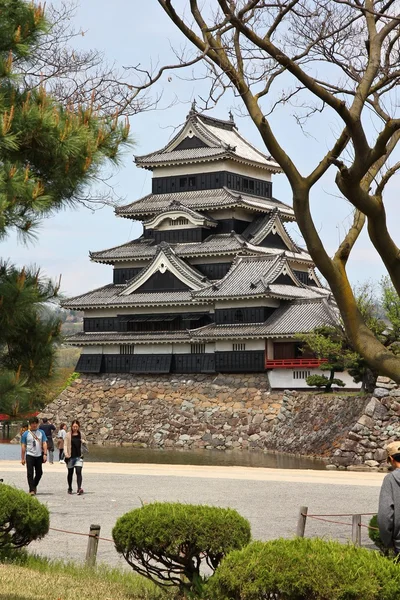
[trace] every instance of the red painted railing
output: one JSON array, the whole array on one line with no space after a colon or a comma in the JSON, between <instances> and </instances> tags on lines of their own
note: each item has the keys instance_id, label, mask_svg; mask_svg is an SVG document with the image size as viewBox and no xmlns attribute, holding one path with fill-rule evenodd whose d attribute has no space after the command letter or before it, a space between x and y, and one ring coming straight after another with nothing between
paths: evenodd
<instances>
[{"instance_id":1,"label":"red painted railing","mask_svg":"<svg viewBox=\"0 0 400 600\"><path fill-rule=\"evenodd\" d=\"M267 359L265 365L266 369L283 368L318 368L322 363L327 362L327 359L303 358L294 358L290 359Z\"/></svg>"}]
</instances>

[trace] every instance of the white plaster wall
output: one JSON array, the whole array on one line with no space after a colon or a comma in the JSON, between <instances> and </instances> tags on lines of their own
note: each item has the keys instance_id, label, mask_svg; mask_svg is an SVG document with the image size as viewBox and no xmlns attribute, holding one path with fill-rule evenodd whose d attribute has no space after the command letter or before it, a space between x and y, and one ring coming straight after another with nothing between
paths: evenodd
<instances>
[{"instance_id":1,"label":"white plaster wall","mask_svg":"<svg viewBox=\"0 0 400 600\"><path fill-rule=\"evenodd\" d=\"M215 264L233 262L234 258L234 255L228 255L222 254L219 256L207 256L191 258L185 258L190 264L194 266L200 264Z\"/></svg>"},{"instance_id":2,"label":"white plaster wall","mask_svg":"<svg viewBox=\"0 0 400 600\"><path fill-rule=\"evenodd\" d=\"M219 161L203 163L179 165L164 167L156 167L153 171L153 177L162 177L180 175L187 175L208 172L212 172L227 171L249 177L257 178L264 181L271 181L271 173L263 169L238 163L234 161L227 160L225 161Z\"/></svg>"},{"instance_id":3,"label":"white plaster wall","mask_svg":"<svg viewBox=\"0 0 400 600\"><path fill-rule=\"evenodd\" d=\"M238 340L220 340L215 342L215 351L233 351L233 343L244 343L246 347L245 348L246 351L257 350L264 350L265 346L265 342L264 339L256 340L236 339Z\"/></svg>"},{"instance_id":4,"label":"white plaster wall","mask_svg":"<svg viewBox=\"0 0 400 600\"><path fill-rule=\"evenodd\" d=\"M285 389L302 388L310 390L315 388L310 388L306 383L305 379L295 379L293 375L294 371L309 371L312 375L316 374L321 375L328 375L319 369L312 369L275 369L267 371L270 383L272 389ZM361 383L356 384L351 376L346 372L341 373L337 373L336 377L341 380L346 384L346 388L338 388L339 390L348 388L349 389L361 389Z\"/></svg>"},{"instance_id":5,"label":"white plaster wall","mask_svg":"<svg viewBox=\"0 0 400 600\"><path fill-rule=\"evenodd\" d=\"M251 222L254 220L254 213L250 212L250 211L237 208L230 208L232 209L216 210L212 212L212 217L217 220L226 219L233 219L233 218L244 221Z\"/></svg>"},{"instance_id":6,"label":"white plaster wall","mask_svg":"<svg viewBox=\"0 0 400 600\"><path fill-rule=\"evenodd\" d=\"M266 342L267 358L269 359L273 359L274 355L273 344L273 340L269 339Z\"/></svg>"},{"instance_id":7,"label":"white plaster wall","mask_svg":"<svg viewBox=\"0 0 400 600\"><path fill-rule=\"evenodd\" d=\"M172 354L173 344L139 344L135 345L135 354Z\"/></svg>"},{"instance_id":8,"label":"white plaster wall","mask_svg":"<svg viewBox=\"0 0 400 600\"><path fill-rule=\"evenodd\" d=\"M83 346L81 349L81 353L84 354L102 354L103 352L102 346Z\"/></svg>"},{"instance_id":9,"label":"white plaster wall","mask_svg":"<svg viewBox=\"0 0 400 600\"><path fill-rule=\"evenodd\" d=\"M136 268L143 267L149 264L149 260L131 260L127 261L119 261L115 262L115 268L121 269L124 268Z\"/></svg>"},{"instance_id":10,"label":"white plaster wall","mask_svg":"<svg viewBox=\"0 0 400 600\"><path fill-rule=\"evenodd\" d=\"M261 298L257 299L250 299L231 301L225 301L221 300L215 302L215 309L232 308L241 308L262 306L269 307L273 307L278 308L280 303L279 300L266 298Z\"/></svg>"},{"instance_id":11,"label":"white plaster wall","mask_svg":"<svg viewBox=\"0 0 400 600\"><path fill-rule=\"evenodd\" d=\"M118 345L104 345L102 348L103 355L104 354L119 354L120 352L120 346Z\"/></svg>"}]
</instances>

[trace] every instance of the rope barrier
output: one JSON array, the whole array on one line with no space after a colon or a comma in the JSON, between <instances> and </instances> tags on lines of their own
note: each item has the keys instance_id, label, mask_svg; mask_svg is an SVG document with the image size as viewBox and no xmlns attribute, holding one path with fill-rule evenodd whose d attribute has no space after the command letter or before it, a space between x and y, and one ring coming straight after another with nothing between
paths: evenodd
<instances>
[{"instance_id":1,"label":"rope barrier","mask_svg":"<svg viewBox=\"0 0 400 600\"><path fill-rule=\"evenodd\" d=\"M49 526L49 530L60 532L73 535L77 535L82 536L96 538L99 540L101 540L109 542L114 543L114 540L107 538L101 537L97 537L97 536L93 534L89 534L78 532L74 532L56 528L50 527Z\"/></svg>"},{"instance_id":2,"label":"rope barrier","mask_svg":"<svg viewBox=\"0 0 400 600\"><path fill-rule=\"evenodd\" d=\"M309 515L303 514L303 516L306 516L314 519L320 521L337 524L349 526L352 526L352 524L350 523L338 521L331 520L319 517L320 516Z\"/></svg>"},{"instance_id":3,"label":"rope barrier","mask_svg":"<svg viewBox=\"0 0 400 600\"><path fill-rule=\"evenodd\" d=\"M303 514L302 512L303 516L314 517L352 517L354 513L344 514L315 514L317 515L309 514ZM376 512L374 513L356 513L362 516L373 516L377 514Z\"/></svg>"},{"instance_id":4,"label":"rope barrier","mask_svg":"<svg viewBox=\"0 0 400 600\"><path fill-rule=\"evenodd\" d=\"M361 527L362 527L373 530L378 531L379 531L379 528L375 527L374 527L367 525L361 523L361 524L358 525Z\"/></svg>"}]
</instances>

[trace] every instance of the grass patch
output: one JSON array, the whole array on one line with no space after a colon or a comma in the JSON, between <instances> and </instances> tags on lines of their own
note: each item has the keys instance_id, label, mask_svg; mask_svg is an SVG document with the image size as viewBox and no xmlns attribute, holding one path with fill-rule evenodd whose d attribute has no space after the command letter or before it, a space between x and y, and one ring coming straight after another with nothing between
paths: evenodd
<instances>
[{"instance_id":1,"label":"grass patch","mask_svg":"<svg viewBox=\"0 0 400 600\"><path fill-rule=\"evenodd\" d=\"M90 569L72 562L52 561L42 557L24 552L15 552L6 558L0 556L0 600L77 600L142 600L173 600L173 593L165 592L144 578L129 572L125 572L102 565L94 569Z\"/></svg>"}]
</instances>

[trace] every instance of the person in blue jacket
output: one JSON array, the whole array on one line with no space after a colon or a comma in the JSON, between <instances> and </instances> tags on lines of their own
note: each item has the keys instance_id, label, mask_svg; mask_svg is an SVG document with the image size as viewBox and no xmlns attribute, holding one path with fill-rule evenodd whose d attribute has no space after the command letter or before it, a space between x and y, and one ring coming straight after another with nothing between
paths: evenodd
<instances>
[{"instance_id":1,"label":"person in blue jacket","mask_svg":"<svg viewBox=\"0 0 400 600\"><path fill-rule=\"evenodd\" d=\"M39 429L39 420L36 416L29 419L29 429L22 434L21 441L21 464L27 466L27 477L30 495L36 495L38 485L42 477L43 471L42 466L47 460L47 438L43 430Z\"/></svg>"}]
</instances>

